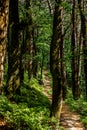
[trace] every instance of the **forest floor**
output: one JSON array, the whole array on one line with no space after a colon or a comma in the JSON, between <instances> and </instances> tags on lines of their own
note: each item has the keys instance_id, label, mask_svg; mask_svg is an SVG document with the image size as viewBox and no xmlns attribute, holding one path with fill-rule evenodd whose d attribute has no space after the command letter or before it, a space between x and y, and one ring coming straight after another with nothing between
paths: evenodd
<instances>
[{"instance_id":1,"label":"forest floor","mask_svg":"<svg viewBox=\"0 0 87 130\"><path fill-rule=\"evenodd\" d=\"M80 116L77 112L73 111L70 111L69 106L64 102L63 102L61 115L60 124L60 126L64 129L61 129L61 130L87 130L87 127L86 129L84 125L80 120ZM48 98L51 103L52 103L52 92L51 88L53 88L51 86L52 82L52 78L48 76L47 70L46 72L44 69L44 93ZM6 121L4 117L3 116L0 120L0 130L10 130L8 129L7 129L6 125L7 127L7 125ZM55 129L56 130L60 130L60 129ZM52 130L54 130L53 128Z\"/></svg>"},{"instance_id":2,"label":"forest floor","mask_svg":"<svg viewBox=\"0 0 87 130\"><path fill-rule=\"evenodd\" d=\"M69 106L64 102L63 101L61 116L60 122L60 126L62 126L64 130L87 130L87 127L86 129L84 125L80 120L80 116L77 112L73 111L70 111ZM49 92L50 88L51 90L51 85L50 84L51 80L48 76L46 72L47 71L44 71L45 79L44 83L45 87L45 88L44 92L50 101L51 103L52 101L52 97L50 93Z\"/></svg>"},{"instance_id":3,"label":"forest floor","mask_svg":"<svg viewBox=\"0 0 87 130\"><path fill-rule=\"evenodd\" d=\"M0 118L0 130L7 130L5 128L7 124L6 125L6 121L3 117L1 120Z\"/></svg>"}]
</instances>

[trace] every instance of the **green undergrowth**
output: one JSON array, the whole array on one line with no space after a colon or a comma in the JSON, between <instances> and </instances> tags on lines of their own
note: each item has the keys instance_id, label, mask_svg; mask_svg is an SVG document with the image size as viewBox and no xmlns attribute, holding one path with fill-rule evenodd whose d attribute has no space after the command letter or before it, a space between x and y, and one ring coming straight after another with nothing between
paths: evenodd
<instances>
[{"instance_id":1,"label":"green undergrowth","mask_svg":"<svg viewBox=\"0 0 87 130\"><path fill-rule=\"evenodd\" d=\"M57 130L58 126L59 128L58 121L51 119L50 118L50 107L51 107L50 103L48 99L43 93L44 88L37 83L39 82L35 79L33 79L27 84L26 85L24 81L24 83L21 87L21 95L14 95L14 97L15 101L9 101L5 95L0 95L0 118L4 118L5 119L7 123L9 128L14 128L16 130L20 129L21 130L51 130L51 129L56 127ZM17 104L16 101L16 100L18 100Z\"/></svg>"},{"instance_id":2,"label":"green undergrowth","mask_svg":"<svg viewBox=\"0 0 87 130\"><path fill-rule=\"evenodd\" d=\"M73 111L77 111L81 116L81 120L85 125L87 128L87 103L84 99L82 95L78 100L74 100L72 94L70 90L69 89L66 101L66 103L68 103L71 110Z\"/></svg>"}]
</instances>

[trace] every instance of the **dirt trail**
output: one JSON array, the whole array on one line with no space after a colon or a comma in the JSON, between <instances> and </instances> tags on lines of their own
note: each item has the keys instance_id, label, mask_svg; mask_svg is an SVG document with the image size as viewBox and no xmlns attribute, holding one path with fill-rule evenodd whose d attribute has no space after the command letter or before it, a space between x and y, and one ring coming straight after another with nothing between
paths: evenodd
<instances>
[{"instance_id":1,"label":"dirt trail","mask_svg":"<svg viewBox=\"0 0 87 130\"><path fill-rule=\"evenodd\" d=\"M47 96L50 101L51 103L52 101L52 96L53 95L49 94L49 90L51 90L50 81L49 77L45 74L45 79L44 84L45 88L44 92L46 96Z\"/></svg>"},{"instance_id":2,"label":"dirt trail","mask_svg":"<svg viewBox=\"0 0 87 130\"><path fill-rule=\"evenodd\" d=\"M63 102L62 112L61 113L60 126L61 126L65 129L63 130L87 130L87 128L85 128L83 123L81 122L80 121L80 115L75 112L70 112L70 110L67 104ZM52 101L52 97L49 93L50 88L51 90L50 82L51 80L47 75L46 71L44 71L45 78L44 82L45 88L44 92L50 101L51 103Z\"/></svg>"},{"instance_id":3,"label":"dirt trail","mask_svg":"<svg viewBox=\"0 0 87 130\"><path fill-rule=\"evenodd\" d=\"M63 102L63 106L61 114L60 125L64 127L64 130L87 130L84 126L82 122L80 122L80 115L75 112L70 112L70 110L68 106L68 105Z\"/></svg>"}]
</instances>

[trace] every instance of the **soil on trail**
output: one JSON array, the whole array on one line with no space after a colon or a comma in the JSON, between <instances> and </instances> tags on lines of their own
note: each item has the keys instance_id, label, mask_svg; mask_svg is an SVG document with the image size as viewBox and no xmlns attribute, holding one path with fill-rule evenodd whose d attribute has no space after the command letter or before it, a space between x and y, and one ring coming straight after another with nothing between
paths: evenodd
<instances>
[{"instance_id":1,"label":"soil on trail","mask_svg":"<svg viewBox=\"0 0 87 130\"><path fill-rule=\"evenodd\" d=\"M87 130L87 128L85 128L83 123L81 122L80 121L80 115L75 112L70 112L70 110L68 106L68 105L63 102L63 105L61 114L60 125L64 127L64 130Z\"/></svg>"},{"instance_id":2,"label":"soil on trail","mask_svg":"<svg viewBox=\"0 0 87 130\"><path fill-rule=\"evenodd\" d=\"M0 130L7 130L6 127L7 126L6 121L3 117L1 120L0 118Z\"/></svg>"},{"instance_id":3,"label":"soil on trail","mask_svg":"<svg viewBox=\"0 0 87 130\"><path fill-rule=\"evenodd\" d=\"M62 126L64 130L87 130L87 128L84 127L84 125L80 120L80 115L79 114L75 112L71 112L68 105L64 102L63 101L61 115L60 122L60 126ZM45 79L44 84L45 88L44 92L46 96L47 96L50 101L51 103L52 101L52 97L49 93L50 88L51 90L50 82L51 80L47 75L46 71L44 71Z\"/></svg>"}]
</instances>

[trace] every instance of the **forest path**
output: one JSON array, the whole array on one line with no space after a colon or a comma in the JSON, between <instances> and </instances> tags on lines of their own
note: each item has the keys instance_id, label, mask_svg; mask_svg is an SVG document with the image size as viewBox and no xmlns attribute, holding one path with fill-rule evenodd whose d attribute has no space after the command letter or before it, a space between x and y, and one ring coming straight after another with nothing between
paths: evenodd
<instances>
[{"instance_id":1,"label":"forest path","mask_svg":"<svg viewBox=\"0 0 87 130\"><path fill-rule=\"evenodd\" d=\"M64 102L63 101L61 116L60 122L60 126L62 126L64 130L87 130L87 128L84 127L84 125L80 120L80 115L79 114L75 112L71 112L68 105ZM49 92L51 88L51 87L50 83L52 79L48 77L47 72L45 71L43 72L45 76L44 79L44 84L45 88L44 92L46 96L47 96L50 101L51 103L52 101L52 96L53 95L49 94Z\"/></svg>"}]
</instances>

